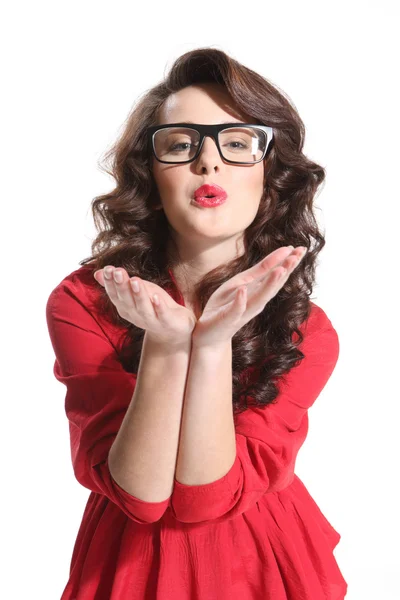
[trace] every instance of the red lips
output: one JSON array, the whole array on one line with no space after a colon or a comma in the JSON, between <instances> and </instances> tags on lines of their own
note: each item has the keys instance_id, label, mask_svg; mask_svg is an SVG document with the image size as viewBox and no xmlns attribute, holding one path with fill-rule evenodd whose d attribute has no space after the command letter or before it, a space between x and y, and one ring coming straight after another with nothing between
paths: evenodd
<instances>
[{"instance_id":1,"label":"red lips","mask_svg":"<svg viewBox=\"0 0 400 600\"><path fill-rule=\"evenodd\" d=\"M213 184L205 184L197 189L194 193L194 198L201 197L211 196L226 199L227 195L226 191L221 187L217 185Z\"/></svg>"}]
</instances>

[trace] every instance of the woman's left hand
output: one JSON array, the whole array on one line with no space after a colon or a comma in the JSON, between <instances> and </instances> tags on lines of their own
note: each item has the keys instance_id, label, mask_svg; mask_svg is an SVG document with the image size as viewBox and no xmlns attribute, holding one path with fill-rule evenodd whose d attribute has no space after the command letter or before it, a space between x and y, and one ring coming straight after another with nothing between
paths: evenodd
<instances>
[{"instance_id":1,"label":"woman's left hand","mask_svg":"<svg viewBox=\"0 0 400 600\"><path fill-rule=\"evenodd\" d=\"M261 313L267 303L278 293L307 251L306 247L281 247L272 252L258 263L245 271L234 276L219 287L210 297L192 333L192 343L197 347L213 347L223 344L232 339L233 335L255 316Z\"/></svg>"}]
</instances>

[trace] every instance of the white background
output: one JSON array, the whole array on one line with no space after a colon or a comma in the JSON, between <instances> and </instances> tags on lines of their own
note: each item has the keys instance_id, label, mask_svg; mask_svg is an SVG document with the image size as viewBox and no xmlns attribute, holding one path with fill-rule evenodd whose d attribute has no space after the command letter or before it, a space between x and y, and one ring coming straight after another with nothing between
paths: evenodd
<instances>
[{"instance_id":1,"label":"white background","mask_svg":"<svg viewBox=\"0 0 400 600\"><path fill-rule=\"evenodd\" d=\"M50 291L88 255L95 231L90 212L91 199L112 189L113 181L99 170L98 162L119 133L137 97L159 82L179 55L194 48L208 46L220 49L270 80L290 97L306 126L305 154L326 168L327 180L316 200L316 213L328 241L319 258L318 279L313 300L326 311L340 337L340 358L331 379L310 412L310 431L297 459L297 472L325 515L343 537L334 553L349 587L348 600L399 599L399 496L397 484L399 469L399 321L397 237L399 226L399 129L398 26L394 2L257 2L236 4L169 2L163 4L95 1L45 2L10 2L1 19L1 96L2 336L2 512L2 598L56 600L66 586L73 546L89 492L74 479L70 457L68 425L64 410L65 387L52 376L54 357L45 321L45 307Z\"/></svg>"}]
</instances>

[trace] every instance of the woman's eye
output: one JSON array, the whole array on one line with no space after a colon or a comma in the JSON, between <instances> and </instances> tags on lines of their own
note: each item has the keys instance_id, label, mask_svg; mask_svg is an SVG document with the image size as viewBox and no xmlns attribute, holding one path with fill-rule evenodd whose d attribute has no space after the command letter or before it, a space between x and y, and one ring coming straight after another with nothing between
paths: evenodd
<instances>
[{"instance_id":1,"label":"woman's eye","mask_svg":"<svg viewBox=\"0 0 400 600\"><path fill-rule=\"evenodd\" d=\"M235 144L239 145L241 148L245 148L248 146L240 142L231 142L227 144L230 146L231 146ZM236 148L238 148L238 146L233 147Z\"/></svg>"},{"instance_id":2,"label":"woman's eye","mask_svg":"<svg viewBox=\"0 0 400 600\"><path fill-rule=\"evenodd\" d=\"M191 145L188 143L179 143L181 144L176 144L171 147L171 150L175 150L179 148L177 147L186 146L190 145L189 146Z\"/></svg>"}]
</instances>

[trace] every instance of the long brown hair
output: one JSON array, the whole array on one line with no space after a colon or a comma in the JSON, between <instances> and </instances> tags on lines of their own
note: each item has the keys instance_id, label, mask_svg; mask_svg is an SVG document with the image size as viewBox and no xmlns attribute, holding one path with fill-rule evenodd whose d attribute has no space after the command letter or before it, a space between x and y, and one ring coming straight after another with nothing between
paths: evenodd
<instances>
[{"instance_id":1,"label":"long brown hair","mask_svg":"<svg viewBox=\"0 0 400 600\"><path fill-rule=\"evenodd\" d=\"M243 255L209 272L195 287L194 294L202 311L213 291L236 274L249 268L279 247L290 244L309 248L307 254L282 288L261 313L240 329L232 339L233 403L234 413L242 412L251 404L262 406L274 401L279 391L273 380L279 378L305 357L297 346L304 340L299 325L309 317L312 308L310 302L317 258L326 242L313 213L313 200L318 187L325 179L325 170L302 153L305 131L302 120L285 95L264 78L218 49L200 48L183 54L175 61L165 79L141 97L129 116L120 137L106 154L103 170L115 179L115 189L92 200L92 213L98 234L91 246L92 256L81 261L80 265L93 264L93 271L108 265L124 268L130 277L135 275L165 288L171 286L170 270L172 263L166 251L169 234L169 224L163 210L155 210L160 201L151 170L152 157L147 138L147 127L157 123L158 110L170 94L192 84L214 82L224 86L239 109L259 122L273 128L274 136L265 160L265 175L264 190L256 217L244 232L243 241L245 250ZM119 357L125 371L137 373L145 331L121 318L102 285L101 290L102 309L109 313L113 322L127 329Z\"/></svg>"}]
</instances>

